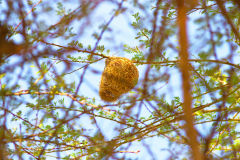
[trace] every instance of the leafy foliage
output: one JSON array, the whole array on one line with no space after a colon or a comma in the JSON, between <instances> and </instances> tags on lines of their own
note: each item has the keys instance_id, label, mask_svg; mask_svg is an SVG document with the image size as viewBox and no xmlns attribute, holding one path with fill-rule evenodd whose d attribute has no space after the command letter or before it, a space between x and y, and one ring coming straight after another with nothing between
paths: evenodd
<instances>
[{"instance_id":1,"label":"leafy foliage","mask_svg":"<svg viewBox=\"0 0 240 160\"><path fill-rule=\"evenodd\" d=\"M29 1L0 0L0 105L0 159L134 159L143 157L147 159L198 159L193 154L200 153L200 159L240 159L239 118L240 87L239 83L240 23L239 0L224 1L220 0L171 0L139 1L135 0L107 1L102 0L90 1ZM140 78L137 86L114 103L108 103L101 101L98 94L100 78L103 68L103 63L105 59L116 55L120 57L131 58L132 62L138 66ZM183 30L182 22L188 22L185 39L180 37ZM189 45L186 50L182 51L184 39ZM193 145L194 137L188 134L189 130L197 134ZM187 114L186 107L188 101L191 114ZM189 74L189 77L183 77L186 70ZM190 95L186 96L186 91L190 91ZM188 88L185 83L189 78ZM187 56L186 64L182 63ZM125 26L125 19L129 25ZM166 157L159 157L160 153ZM123 43L119 42L124 39Z\"/></svg>"}]
</instances>

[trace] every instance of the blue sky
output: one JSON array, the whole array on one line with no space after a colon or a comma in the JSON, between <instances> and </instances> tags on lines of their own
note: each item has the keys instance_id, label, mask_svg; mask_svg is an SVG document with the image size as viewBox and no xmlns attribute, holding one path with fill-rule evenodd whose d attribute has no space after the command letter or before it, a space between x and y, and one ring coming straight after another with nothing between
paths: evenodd
<instances>
[{"instance_id":1,"label":"blue sky","mask_svg":"<svg viewBox=\"0 0 240 160\"><path fill-rule=\"evenodd\" d=\"M133 20L132 14L139 12L144 15L141 11L135 8L129 8L125 13L118 16L114 19L110 26L112 30L111 32L106 32L101 40L100 45L105 45L105 48L111 50L110 55L131 58L131 56L124 51L123 45L126 44L133 47L139 44L135 38L136 32L130 25ZM91 24L86 27L82 35L79 36L77 40L83 43L85 48L88 44L95 45L95 39L91 36L95 32L99 32L98 26L107 22L111 16L116 6L109 3L103 3L95 10L90 20ZM98 87L100 82L101 74L104 68L104 60L100 61L100 62L90 65L90 69L93 69L99 71L99 73L91 72L91 70L87 71L83 84L79 93L79 95L83 95L92 98L96 98L97 104L105 104L100 98L98 94ZM155 137L144 140L144 141L150 148L154 154L156 159L160 160L165 159L170 155L169 144L166 138ZM169 100L176 96L181 97L181 80L179 71L175 69L170 69L171 77L168 85L158 91L162 93L167 93L166 99ZM139 160L152 159L147 149L148 147L144 146L141 142L134 142L129 149L129 151L135 151L140 150L139 154L128 153L126 157ZM104 135L109 139L116 135L115 127L119 126L113 122L99 118L97 118ZM77 126L83 126L91 131L89 134L93 134L96 130L95 126L89 123L90 122L89 117L85 116L79 120ZM81 70L65 77L66 82L70 83L74 81L78 82L82 72ZM55 23L60 19L56 17L43 14L39 18L47 22L51 25ZM191 42L197 43L197 39L192 36L197 32L194 23L189 23L189 33ZM144 76L145 66L138 66L140 77L140 79L137 87L142 86L141 82ZM69 41L61 39L57 39L50 42L60 44L66 46ZM63 71L65 66L61 63L55 65L59 72ZM76 3L69 3L64 7L75 9L77 1L73 1ZM147 108L142 108L142 116L149 116L150 114ZM27 84L25 84L24 80L20 82L21 86L21 90L27 88ZM228 47L224 46L220 51L223 53L229 52ZM79 22L79 24L74 24L74 31L78 32L79 30L78 25L83 22ZM17 41L21 41L21 37L13 37L13 39ZM37 68L31 68L32 73L36 73ZM77 64L73 67L77 68L82 66L82 64ZM14 56L11 60L14 61L18 59ZM58 1L54 1L52 5L56 5ZM197 13L192 16L197 18L198 14ZM28 74L27 69L23 74ZM194 47L191 51L196 52ZM136 113L138 108L134 107ZM17 72L22 72L20 68ZM181 148L177 148L181 153ZM205 131L206 127L201 130ZM197 44L192 45L197 47ZM50 74L46 75L49 77ZM43 2L43 4L47 2ZM149 13L147 13L148 17Z\"/></svg>"}]
</instances>

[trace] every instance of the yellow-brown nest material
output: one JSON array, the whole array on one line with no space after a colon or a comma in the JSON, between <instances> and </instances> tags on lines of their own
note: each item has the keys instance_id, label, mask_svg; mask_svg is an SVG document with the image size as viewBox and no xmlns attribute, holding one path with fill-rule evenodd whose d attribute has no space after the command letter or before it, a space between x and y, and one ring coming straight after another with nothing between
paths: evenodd
<instances>
[{"instance_id":1,"label":"yellow-brown nest material","mask_svg":"<svg viewBox=\"0 0 240 160\"><path fill-rule=\"evenodd\" d=\"M108 102L112 102L117 100L122 94L126 93L132 89L133 89L136 84L137 84L139 75L138 70L131 60L128 59L123 57L110 57L106 59L105 64L105 68L102 75L100 84L99 93L101 99Z\"/></svg>"}]
</instances>

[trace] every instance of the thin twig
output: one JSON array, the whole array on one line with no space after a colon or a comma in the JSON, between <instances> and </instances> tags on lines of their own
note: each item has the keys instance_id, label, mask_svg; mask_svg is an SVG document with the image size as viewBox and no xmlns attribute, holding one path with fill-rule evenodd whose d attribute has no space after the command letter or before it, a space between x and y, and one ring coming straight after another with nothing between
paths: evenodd
<instances>
[{"instance_id":1,"label":"thin twig","mask_svg":"<svg viewBox=\"0 0 240 160\"><path fill-rule=\"evenodd\" d=\"M26 14L27 15L23 17L26 18L32 11L33 13L34 8L42 2L42 0L39 0L37 4L36 2L35 6L34 4L30 11ZM20 22L19 23L14 29L14 33L18 28L23 22L23 20Z\"/></svg>"},{"instance_id":2,"label":"thin twig","mask_svg":"<svg viewBox=\"0 0 240 160\"><path fill-rule=\"evenodd\" d=\"M45 43L45 44L54 46L66 49L67 50L81 52L85 53L89 53L93 55L100 56L104 58L108 58L109 57L104 55L104 54L93 52L95 51L91 51L84 49L79 49L75 47L67 46L65 46L53 43L49 43L43 40L40 40L40 42Z\"/></svg>"}]
</instances>

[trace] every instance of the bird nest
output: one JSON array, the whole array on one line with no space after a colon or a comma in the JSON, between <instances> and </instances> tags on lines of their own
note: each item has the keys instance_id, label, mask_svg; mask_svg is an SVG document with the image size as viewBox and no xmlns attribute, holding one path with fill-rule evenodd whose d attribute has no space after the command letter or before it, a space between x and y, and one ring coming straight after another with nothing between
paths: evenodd
<instances>
[{"instance_id":1,"label":"bird nest","mask_svg":"<svg viewBox=\"0 0 240 160\"><path fill-rule=\"evenodd\" d=\"M108 102L112 102L117 100L122 94L126 93L132 89L133 89L136 84L137 84L139 75L138 71L136 67L132 62L132 61L126 58L122 57L110 57L106 59L105 64L105 68L102 75L100 84L99 93L101 99Z\"/></svg>"}]
</instances>

